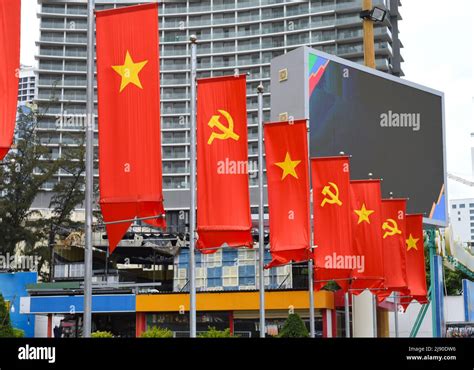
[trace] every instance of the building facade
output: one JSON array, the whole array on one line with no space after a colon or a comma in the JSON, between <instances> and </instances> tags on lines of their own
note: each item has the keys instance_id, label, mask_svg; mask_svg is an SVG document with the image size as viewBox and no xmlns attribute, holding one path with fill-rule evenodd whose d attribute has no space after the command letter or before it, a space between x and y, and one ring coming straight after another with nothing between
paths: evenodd
<instances>
[{"instance_id":1,"label":"building facade","mask_svg":"<svg viewBox=\"0 0 474 370\"><path fill-rule=\"evenodd\" d=\"M190 53L189 36L195 34L198 38L198 77L212 77L232 74L236 71L248 74L247 95L249 160L257 163L257 87L261 82L265 88L264 99L264 119L270 119L270 59L303 45L310 46L363 64L362 22L359 16L361 0L314 0L298 1L246 0L242 1L206 0L201 1L164 1L159 4L161 78L161 105L164 193L170 231L182 231L187 218L179 213L189 208L189 167ZM39 0L40 36L38 43L38 100L40 109L48 117L40 123L39 135L49 148L53 158L58 158L80 142L86 103L86 67L87 5L85 0ZM375 27L376 68L396 75L402 75L400 50L401 46L398 36L399 0L375 0L374 5L390 10L386 20ZM35 208L45 208L49 203L49 193L55 182L67 179L68 174L59 172L54 180L45 185L46 192L35 203ZM252 205L257 205L257 185L256 166L251 166L250 177ZM132 4L131 1L114 0L98 0L97 10ZM257 208L252 206L252 213L257 214Z\"/></svg>"},{"instance_id":2,"label":"building facade","mask_svg":"<svg viewBox=\"0 0 474 370\"><path fill-rule=\"evenodd\" d=\"M454 200L450 201L450 222L452 226L453 232L453 236L455 240L459 240L463 243L474 243L474 198L469 199L462 199Z\"/></svg>"},{"instance_id":3,"label":"building facade","mask_svg":"<svg viewBox=\"0 0 474 370\"><path fill-rule=\"evenodd\" d=\"M21 65L20 68L19 86L18 93L18 101L20 105L25 105L23 104L34 102L36 95L36 74L33 66L29 66Z\"/></svg>"}]
</instances>

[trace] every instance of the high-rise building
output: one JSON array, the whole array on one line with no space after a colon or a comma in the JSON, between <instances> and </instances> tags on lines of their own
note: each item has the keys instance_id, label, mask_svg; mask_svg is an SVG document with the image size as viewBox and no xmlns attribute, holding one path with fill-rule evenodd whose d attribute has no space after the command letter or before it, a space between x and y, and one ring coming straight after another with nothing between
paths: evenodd
<instances>
[{"instance_id":1,"label":"high-rise building","mask_svg":"<svg viewBox=\"0 0 474 370\"><path fill-rule=\"evenodd\" d=\"M270 98L269 85L271 59L302 45L307 45L363 64L363 31L360 16L361 0L233 0L173 1L160 1L159 8L161 77L161 105L164 197L170 231L178 231L185 226L186 211L189 207L189 165L190 57L189 36L195 34L198 39L198 78L227 75L236 72L248 74L247 95L249 156L253 163L257 162L257 85L264 83L264 119L269 120ZM39 0L40 36L38 43L38 100L40 110L46 113L46 118L39 123L39 134L55 159L79 143L83 130L83 116L86 106L87 0ZM399 0L373 0L374 5L387 9L389 13L384 21L375 25L375 41L376 65L378 69L398 76L402 75L400 50L402 46L398 38ZM52 189L54 182L66 178L67 174L58 173L55 179L44 186L46 191L35 203L36 208L48 207L49 202L47 191ZM129 0L98 0L97 10L138 3ZM252 206L257 204L257 185L256 166L251 166L250 179ZM252 207L252 213L257 213L257 207Z\"/></svg>"},{"instance_id":2,"label":"high-rise building","mask_svg":"<svg viewBox=\"0 0 474 370\"><path fill-rule=\"evenodd\" d=\"M27 103L31 103L35 99L36 91L36 74L33 67L29 66L21 65L20 68L19 86L18 95L18 101L21 106Z\"/></svg>"},{"instance_id":3,"label":"high-rise building","mask_svg":"<svg viewBox=\"0 0 474 370\"><path fill-rule=\"evenodd\" d=\"M462 199L454 200L450 201L450 221L453 231L453 236L455 240L459 240L463 243L474 243L474 199L473 198L469 199Z\"/></svg>"}]
</instances>

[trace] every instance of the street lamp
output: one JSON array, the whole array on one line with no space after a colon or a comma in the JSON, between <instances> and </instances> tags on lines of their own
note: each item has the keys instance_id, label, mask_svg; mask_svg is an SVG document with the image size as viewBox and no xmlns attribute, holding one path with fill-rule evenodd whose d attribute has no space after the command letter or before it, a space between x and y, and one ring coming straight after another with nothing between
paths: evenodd
<instances>
[{"instance_id":1,"label":"street lamp","mask_svg":"<svg viewBox=\"0 0 474 370\"><path fill-rule=\"evenodd\" d=\"M374 22L383 22L387 13L387 11L381 8L377 7L373 7L372 10L364 10L360 12L360 18L364 19L365 20L370 20Z\"/></svg>"}]
</instances>

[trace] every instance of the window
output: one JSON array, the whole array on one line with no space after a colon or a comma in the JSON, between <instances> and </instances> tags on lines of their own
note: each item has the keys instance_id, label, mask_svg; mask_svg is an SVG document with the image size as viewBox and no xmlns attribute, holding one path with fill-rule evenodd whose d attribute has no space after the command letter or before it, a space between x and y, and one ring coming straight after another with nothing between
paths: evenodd
<instances>
[{"instance_id":1,"label":"window","mask_svg":"<svg viewBox=\"0 0 474 370\"><path fill-rule=\"evenodd\" d=\"M244 286L255 285L255 266L253 265L245 265L243 266L239 266L239 286Z\"/></svg>"},{"instance_id":2,"label":"window","mask_svg":"<svg viewBox=\"0 0 474 370\"><path fill-rule=\"evenodd\" d=\"M459 208L465 208L465 204L461 204L460 203Z\"/></svg>"},{"instance_id":3,"label":"window","mask_svg":"<svg viewBox=\"0 0 474 370\"><path fill-rule=\"evenodd\" d=\"M238 255L238 251L235 249L224 249L223 251L222 262L223 266L233 266L237 263Z\"/></svg>"},{"instance_id":4,"label":"window","mask_svg":"<svg viewBox=\"0 0 474 370\"><path fill-rule=\"evenodd\" d=\"M453 204L452 207L454 209L456 209L456 204Z\"/></svg>"},{"instance_id":5,"label":"window","mask_svg":"<svg viewBox=\"0 0 474 370\"><path fill-rule=\"evenodd\" d=\"M213 267L207 269L208 285L208 287L218 287L222 286L222 267Z\"/></svg>"}]
</instances>

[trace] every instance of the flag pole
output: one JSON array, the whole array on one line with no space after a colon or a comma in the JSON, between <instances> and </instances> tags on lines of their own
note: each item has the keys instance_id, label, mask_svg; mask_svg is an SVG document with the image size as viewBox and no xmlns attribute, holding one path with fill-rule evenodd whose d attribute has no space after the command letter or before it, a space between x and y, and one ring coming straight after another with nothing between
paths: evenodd
<instances>
[{"instance_id":1,"label":"flag pole","mask_svg":"<svg viewBox=\"0 0 474 370\"><path fill-rule=\"evenodd\" d=\"M372 298L373 314L373 332L374 338L377 338L377 316L377 296L374 294L372 294Z\"/></svg>"},{"instance_id":2,"label":"flag pole","mask_svg":"<svg viewBox=\"0 0 474 370\"><path fill-rule=\"evenodd\" d=\"M259 191L259 289L260 311L260 338L265 338L266 333L265 314L265 288L264 267L265 247L264 236L264 198L263 159L263 96L264 88L262 84L259 84L257 88L258 98L258 161Z\"/></svg>"},{"instance_id":3,"label":"flag pole","mask_svg":"<svg viewBox=\"0 0 474 370\"><path fill-rule=\"evenodd\" d=\"M312 211L311 202L311 198L310 201L309 225L309 229L310 235L309 234L310 243L310 258L308 261L308 282L309 304L310 328L310 337L315 339L315 318L314 295L314 277L313 254L313 245L314 241L312 228L311 217L311 209ZM308 126L307 131L308 155L309 167L308 165L309 179L311 179L311 162L309 161L310 155L310 131Z\"/></svg>"},{"instance_id":4,"label":"flag pole","mask_svg":"<svg viewBox=\"0 0 474 370\"><path fill-rule=\"evenodd\" d=\"M195 236L196 214L196 80L197 58L197 38L194 34L190 36L191 52L191 87L190 92L191 98L190 109L191 107L190 126L190 139L191 143L190 154L190 184L191 200L189 221L190 225L189 230L190 234L189 238L190 248L189 269L190 273L189 277L190 285L190 338L196 338L196 296L195 273Z\"/></svg>"},{"instance_id":5,"label":"flag pole","mask_svg":"<svg viewBox=\"0 0 474 370\"><path fill-rule=\"evenodd\" d=\"M84 299L83 322L83 337L91 337L92 317L92 279L93 257L92 234L93 212L93 183L94 179L93 160L94 148L93 144L94 136L94 127L95 123L94 116L94 51L95 47L94 26L94 16L95 0L88 1L88 16L87 79L87 103L86 110L87 114L86 133L86 149L85 204L85 239L84 262Z\"/></svg>"},{"instance_id":6,"label":"flag pole","mask_svg":"<svg viewBox=\"0 0 474 370\"><path fill-rule=\"evenodd\" d=\"M351 337L350 332L350 317L349 296L349 292L346 292L344 295L345 316L345 334L346 338L350 338Z\"/></svg>"},{"instance_id":7,"label":"flag pole","mask_svg":"<svg viewBox=\"0 0 474 370\"><path fill-rule=\"evenodd\" d=\"M399 331L398 312L398 305L399 297L398 292L394 292L394 307L395 305L394 312L394 319L395 333L395 337L398 338L399 336Z\"/></svg>"}]
</instances>

